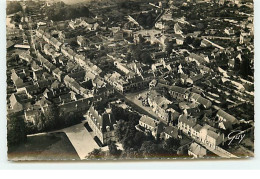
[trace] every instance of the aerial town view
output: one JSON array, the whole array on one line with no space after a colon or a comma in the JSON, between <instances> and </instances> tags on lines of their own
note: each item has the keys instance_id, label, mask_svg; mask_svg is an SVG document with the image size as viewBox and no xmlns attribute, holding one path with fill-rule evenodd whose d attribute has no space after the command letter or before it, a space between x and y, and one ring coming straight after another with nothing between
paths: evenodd
<instances>
[{"instance_id":1,"label":"aerial town view","mask_svg":"<svg viewBox=\"0 0 260 179\"><path fill-rule=\"evenodd\" d=\"M8 159L13 161L36 160L96 160L169 159L229 159L254 157L254 7L253 0L19 0L8 0L6 11L6 35L7 131Z\"/></svg>"}]
</instances>

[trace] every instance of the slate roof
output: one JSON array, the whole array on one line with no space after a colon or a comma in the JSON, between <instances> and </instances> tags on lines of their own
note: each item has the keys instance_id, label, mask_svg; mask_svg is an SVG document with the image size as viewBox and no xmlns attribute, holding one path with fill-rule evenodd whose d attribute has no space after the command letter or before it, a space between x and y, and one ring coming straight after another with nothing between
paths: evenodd
<instances>
[{"instance_id":1,"label":"slate roof","mask_svg":"<svg viewBox=\"0 0 260 179\"><path fill-rule=\"evenodd\" d=\"M184 114L179 117L179 122L185 123L187 125L191 127L195 126L196 124L196 120L192 118L190 118L188 119L187 115Z\"/></svg>"},{"instance_id":2,"label":"slate roof","mask_svg":"<svg viewBox=\"0 0 260 179\"><path fill-rule=\"evenodd\" d=\"M229 121L233 124L237 122L237 119L233 116L229 114L221 109L219 109L218 113L217 111L217 115L218 115L222 117L228 121Z\"/></svg>"},{"instance_id":3,"label":"slate roof","mask_svg":"<svg viewBox=\"0 0 260 179\"><path fill-rule=\"evenodd\" d=\"M155 127L157 126L158 122L154 119L148 116L144 115L140 118L140 121L150 126Z\"/></svg>"},{"instance_id":4,"label":"slate roof","mask_svg":"<svg viewBox=\"0 0 260 179\"><path fill-rule=\"evenodd\" d=\"M194 142L194 143L191 144L189 148L190 151L196 155L200 156L204 156L206 153L206 149L198 144Z\"/></svg>"},{"instance_id":5,"label":"slate roof","mask_svg":"<svg viewBox=\"0 0 260 179\"><path fill-rule=\"evenodd\" d=\"M171 126L167 126L164 130L165 133L176 139L177 137L178 139L178 131L177 127Z\"/></svg>"},{"instance_id":6,"label":"slate roof","mask_svg":"<svg viewBox=\"0 0 260 179\"><path fill-rule=\"evenodd\" d=\"M188 89L183 88L178 86L172 85L170 88L170 90L175 92L183 94L187 93Z\"/></svg>"}]
</instances>

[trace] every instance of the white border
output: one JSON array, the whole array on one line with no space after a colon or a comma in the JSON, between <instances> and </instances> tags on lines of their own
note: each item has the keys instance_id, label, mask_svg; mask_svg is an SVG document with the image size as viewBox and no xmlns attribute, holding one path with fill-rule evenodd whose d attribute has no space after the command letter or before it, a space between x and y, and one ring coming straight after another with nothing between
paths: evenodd
<instances>
[{"instance_id":1,"label":"white border","mask_svg":"<svg viewBox=\"0 0 260 179\"><path fill-rule=\"evenodd\" d=\"M77 169L75 170L84 169L113 169L122 170L131 169L162 170L169 169L167 170L178 169L190 169L188 170L198 169L196 170L202 169L206 170L213 169L233 169L237 170L248 169L260 169L259 144L258 140L255 140L255 158L251 159L237 160L213 160L205 161L207 160L199 161L164 161L160 162L150 161L140 162L142 161L130 162L84 162L55 162L46 162L44 163L40 162L32 163L25 162L21 163L9 162L7 161L6 132L6 62L5 58L6 54L6 48L5 43L6 39L5 24L5 9L6 5L5 0L0 0L0 44L1 55L0 62L0 92L1 96L0 101L0 112L1 116L0 125L0 169L29 169L33 170L40 169L47 169L51 170L56 169L60 170ZM260 113L260 85L260 37L260 0L254 0L255 6L255 69L259 69L255 71L255 124L256 128L255 133L256 138L258 139L260 126L259 127ZM210 176L219 174L213 172ZM37 177L40 175L38 172Z\"/></svg>"}]
</instances>

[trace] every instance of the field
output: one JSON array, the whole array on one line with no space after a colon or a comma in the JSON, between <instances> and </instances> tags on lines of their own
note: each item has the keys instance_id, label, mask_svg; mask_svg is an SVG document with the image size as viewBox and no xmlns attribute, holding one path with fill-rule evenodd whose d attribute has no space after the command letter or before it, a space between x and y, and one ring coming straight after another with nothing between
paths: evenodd
<instances>
[{"instance_id":1,"label":"field","mask_svg":"<svg viewBox=\"0 0 260 179\"><path fill-rule=\"evenodd\" d=\"M24 160L79 160L79 156L78 155L65 133L61 132L56 132L58 133L44 134L35 136L31 136L27 138L27 142L16 147L9 148L8 155L8 159L11 160L15 161Z\"/></svg>"}]
</instances>

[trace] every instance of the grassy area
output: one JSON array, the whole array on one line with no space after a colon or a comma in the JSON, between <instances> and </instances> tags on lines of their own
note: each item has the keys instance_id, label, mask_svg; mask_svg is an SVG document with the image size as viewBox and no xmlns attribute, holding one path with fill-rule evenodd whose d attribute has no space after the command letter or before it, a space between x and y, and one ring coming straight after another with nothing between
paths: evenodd
<instances>
[{"instance_id":1,"label":"grassy area","mask_svg":"<svg viewBox=\"0 0 260 179\"><path fill-rule=\"evenodd\" d=\"M18 146L15 147L9 148L8 155L9 160L63 160L79 160L79 157L71 143L67 137L65 133L61 132L58 133L46 134L35 136L31 136L27 138L27 142Z\"/></svg>"}]
</instances>

